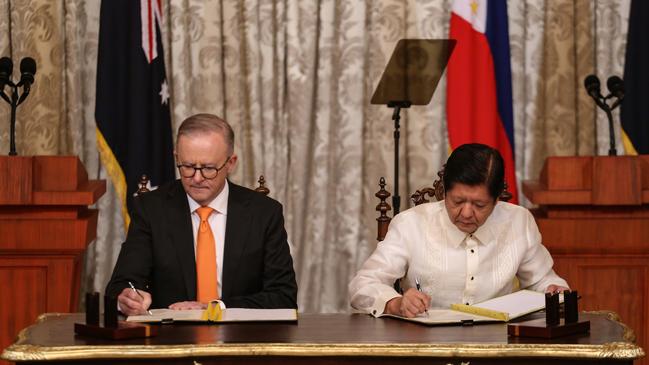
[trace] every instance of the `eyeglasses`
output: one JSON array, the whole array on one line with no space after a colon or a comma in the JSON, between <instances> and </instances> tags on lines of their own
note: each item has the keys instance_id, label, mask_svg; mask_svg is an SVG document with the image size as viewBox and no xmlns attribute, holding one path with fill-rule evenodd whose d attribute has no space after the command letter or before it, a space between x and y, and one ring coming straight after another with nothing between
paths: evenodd
<instances>
[{"instance_id":1,"label":"eyeglasses","mask_svg":"<svg viewBox=\"0 0 649 365\"><path fill-rule=\"evenodd\" d=\"M196 173L196 171L200 171L203 178L208 180L213 179L217 177L220 170L222 170L229 161L232 156L228 156L226 160L220 167L206 166L198 167L193 164L178 164L177 167L179 170L181 176L185 178L193 178Z\"/></svg>"}]
</instances>

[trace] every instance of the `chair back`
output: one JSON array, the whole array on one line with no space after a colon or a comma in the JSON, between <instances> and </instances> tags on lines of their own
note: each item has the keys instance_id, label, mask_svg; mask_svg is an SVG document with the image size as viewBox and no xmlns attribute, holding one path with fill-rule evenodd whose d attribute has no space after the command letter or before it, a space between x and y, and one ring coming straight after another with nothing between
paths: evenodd
<instances>
[{"instance_id":1,"label":"chair back","mask_svg":"<svg viewBox=\"0 0 649 365\"><path fill-rule=\"evenodd\" d=\"M143 174L140 179L138 183L138 189L134 195L137 196L141 194L146 193L150 191L147 186L149 185L149 179L147 175ZM260 175L258 182L259 186L254 189L255 191L265 195L269 195L270 191L265 185L266 181L265 180L264 175Z\"/></svg>"},{"instance_id":2,"label":"chair back","mask_svg":"<svg viewBox=\"0 0 649 365\"><path fill-rule=\"evenodd\" d=\"M393 208L385 201L392 194L385 189L386 184L383 176L379 181L380 190L375 195L380 201L376 208L380 215L377 219L377 241L381 241L385 238L391 219L387 212ZM410 197L414 206L430 202L428 198L435 198L436 202L444 199L445 191L444 192L443 180L445 164L437 174L438 178L433 183L433 187L425 187L414 192ZM506 183L499 200L504 201L508 201L512 198L512 194L507 189Z\"/></svg>"}]
</instances>

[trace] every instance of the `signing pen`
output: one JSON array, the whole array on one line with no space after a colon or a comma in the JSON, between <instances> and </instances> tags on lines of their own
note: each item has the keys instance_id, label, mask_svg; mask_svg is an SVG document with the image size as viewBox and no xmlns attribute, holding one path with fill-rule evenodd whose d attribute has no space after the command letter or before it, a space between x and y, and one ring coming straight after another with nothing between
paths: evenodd
<instances>
[{"instance_id":1,"label":"signing pen","mask_svg":"<svg viewBox=\"0 0 649 365\"><path fill-rule=\"evenodd\" d=\"M417 291L422 292L421 286L418 278L419 277L415 278L416 287ZM427 307L425 310L426 314L427 312L428 314L427 309Z\"/></svg>"},{"instance_id":2,"label":"signing pen","mask_svg":"<svg viewBox=\"0 0 649 365\"><path fill-rule=\"evenodd\" d=\"M132 283L132 282L129 281L128 283L131 288L140 298L144 299L144 298L141 294L135 287ZM152 312L149 310L147 310L147 313L150 315L152 315Z\"/></svg>"}]
</instances>

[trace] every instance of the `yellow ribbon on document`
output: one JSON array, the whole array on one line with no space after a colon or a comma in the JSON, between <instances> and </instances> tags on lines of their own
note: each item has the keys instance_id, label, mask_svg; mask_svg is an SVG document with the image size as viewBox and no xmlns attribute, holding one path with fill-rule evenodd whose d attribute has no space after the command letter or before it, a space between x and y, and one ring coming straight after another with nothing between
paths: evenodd
<instances>
[{"instance_id":1,"label":"yellow ribbon on document","mask_svg":"<svg viewBox=\"0 0 649 365\"><path fill-rule=\"evenodd\" d=\"M471 314L483 316L500 320L507 322L510 318L508 313L474 306L462 304L451 304L451 309Z\"/></svg>"},{"instance_id":2,"label":"yellow ribbon on document","mask_svg":"<svg viewBox=\"0 0 649 365\"><path fill-rule=\"evenodd\" d=\"M217 299L208 303L207 308L203 313L201 319L206 321L215 322L221 321L223 313L220 303Z\"/></svg>"}]
</instances>

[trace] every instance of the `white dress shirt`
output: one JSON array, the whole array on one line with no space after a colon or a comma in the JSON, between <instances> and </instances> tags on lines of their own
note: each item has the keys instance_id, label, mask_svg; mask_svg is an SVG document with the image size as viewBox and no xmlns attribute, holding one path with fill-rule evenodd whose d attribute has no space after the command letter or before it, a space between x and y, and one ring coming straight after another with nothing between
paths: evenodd
<instances>
[{"instance_id":1,"label":"white dress shirt","mask_svg":"<svg viewBox=\"0 0 649 365\"><path fill-rule=\"evenodd\" d=\"M216 250L217 284L217 291L220 298L222 294L222 274L224 247L225 231L227 218L227 214L229 191L229 187L227 179L223 189L217 196L208 206L215 210L208 216L208 222L212 231L215 240ZM194 252L196 253L197 236L200 223L200 217L196 211L201 205L187 195L192 223L194 240Z\"/></svg>"},{"instance_id":2,"label":"white dress shirt","mask_svg":"<svg viewBox=\"0 0 649 365\"><path fill-rule=\"evenodd\" d=\"M521 287L544 292L548 285L553 284L568 287L567 283L552 270L553 261L548 251L541 243L541 236L533 217L526 208L503 202L497 202L496 206L483 225L472 234L463 233L449 220L444 201L418 205L397 215L392 221L386 236L349 284L351 304L354 308L376 315L383 314L386 303L391 299L400 296L393 288L394 281L400 277L404 293L408 288L416 287L415 280L419 279L422 291L431 297L431 308L449 308L452 303L474 304L512 292L514 277L518 277Z\"/></svg>"}]
</instances>

